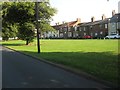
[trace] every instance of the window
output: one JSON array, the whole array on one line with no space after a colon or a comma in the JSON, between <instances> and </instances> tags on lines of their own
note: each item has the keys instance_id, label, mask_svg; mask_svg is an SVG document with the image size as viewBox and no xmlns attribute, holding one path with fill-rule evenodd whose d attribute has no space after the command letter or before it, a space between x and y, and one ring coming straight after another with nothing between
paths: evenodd
<instances>
[{"instance_id":1,"label":"window","mask_svg":"<svg viewBox=\"0 0 120 90\"><path fill-rule=\"evenodd\" d=\"M99 35L97 34L99 33L95 33L95 36Z\"/></svg>"},{"instance_id":2,"label":"window","mask_svg":"<svg viewBox=\"0 0 120 90\"><path fill-rule=\"evenodd\" d=\"M70 29L72 28L68 27L68 31L70 31Z\"/></svg>"},{"instance_id":3,"label":"window","mask_svg":"<svg viewBox=\"0 0 120 90\"><path fill-rule=\"evenodd\" d=\"M79 31L79 27L77 27L77 31Z\"/></svg>"},{"instance_id":4,"label":"window","mask_svg":"<svg viewBox=\"0 0 120 90\"><path fill-rule=\"evenodd\" d=\"M114 28L116 24L114 23L112 23L112 27Z\"/></svg>"},{"instance_id":5,"label":"window","mask_svg":"<svg viewBox=\"0 0 120 90\"><path fill-rule=\"evenodd\" d=\"M79 31L81 31L81 29L83 28L79 27Z\"/></svg>"},{"instance_id":6,"label":"window","mask_svg":"<svg viewBox=\"0 0 120 90\"><path fill-rule=\"evenodd\" d=\"M93 36L93 33L91 33L91 36Z\"/></svg>"},{"instance_id":7,"label":"window","mask_svg":"<svg viewBox=\"0 0 120 90\"><path fill-rule=\"evenodd\" d=\"M86 34L87 33L84 33L84 37Z\"/></svg>"},{"instance_id":8,"label":"window","mask_svg":"<svg viewBox=\"0 0 120 90\"><path fill-rule=\"evenodd\" d=\"M63 33L60 33L60 37L63 37Z\"/></svg>"},{"instance_id":9,"label":"window","mask_svg":"<svg viewBox=\"0 0 120 90\"><path fill-rule=\"evenodd\" d=\"M92 29L92 26L90 26L90 29Z\"/></svg>"},{"instance_id":10,"label":"window","mask_svg":"<svg viewBox=\"0 0 120 90\"><path fill-rule=\"evenodd\" d=\"M77 29L77 26L74 27L76 32Z\"/></svg>"},{"instance_id":11,"label":"window","mask_svg":"<svg viewBox=\"0 0 120 90\"><path fill-rule=\"evenodd\" d=\"M106 23L105 26L106 30L108 27L108 25Z\"/></svg>"},{"instance_id":12,"label":"window","mask_svg":"<svg viewBox=\"0 0 120 90\"><path fill-rule=\"evenodd\" d=\"M86 28L84 26L84 31L86 31Z\"/></svg>"},{"instance_id":13,"label":"window","mask_svg":"<svg viewBox=\"0 0 120 90\"><path fill-rule=\"evenodd\" d=\"M118 25L119 25L117 21L117 30L119 27Z\"/></svg>"},{"instance_id":14,"label":"window","mask_svg":"<svg viewBox=\"0 0 120 90\"><path fill-rule=\"evenodd\" d=\"M102 30L100 33L101 34L103 34Z\"/></svg>"},{"instance_id":15,"label":"window","mask_svg":"<svg viewBox=\"0 0 120 90\"><path fill-rule=\"evenodd\" d=\"M102 28L102 24L100 24L99 27Z\"/></svg>"},{"instance_id":16,"label":"window","mask_svg":"<svg viewBox=\"0 0 120 90\"><path fill-rule=\"evenodd\" d=\"M64 29L60 28L60 32L64 31L62 30Z\"/></svg>"},{"instance_id":17,"label":"window","mask_svg":"<svg viewBox=\"0 0 120 90\"><path fill-rule=\"evenodd\" d=\"M68 32L68 37L71 37L72 35L72 33L70 32Z\"/></svg>"}]
</instances>

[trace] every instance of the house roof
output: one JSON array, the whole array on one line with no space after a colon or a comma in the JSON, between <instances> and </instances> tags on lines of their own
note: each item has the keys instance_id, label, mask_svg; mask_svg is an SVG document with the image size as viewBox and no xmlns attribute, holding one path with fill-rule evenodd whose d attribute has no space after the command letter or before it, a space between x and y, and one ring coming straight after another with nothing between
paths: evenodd
<instances>
[{"instance_id":1,"label":"house roof","mask_svg":"<svg viewBox=\"0 0 120 90\"><path fill-rule=\"evenodd\" d=\"M74 26L80 23L81 22L75 21L70 21L72 22L67 22L62 24L51 26L54 27L65 27L70 26Z\"/></svg>"},{"instance_id":2,"label":"house roof","mask_svg":"<svg viewBox=\"0 0 120 90\"><path fill-rule=\"evenodd\" d=\"M77 25L81 23L77 21L74 21L66 23L69 25L67 26L73 26L73 28L76 24Z\"/></svg>"},{"instance_id":3,"label":"house roof","mask_svg":"<svg viewBox=\"0 0 120 90\"><path fill-rule=\"evenodd\" d=\"M112 17L110 20L110 22L120 22L120 13L118 13L113 16Z\"/></svg>"},{"instance_id":4,"label":"house roof","mask_svg":"<svg viewBox=\"0 0 120 90\"><path fill-rule=\"evenodd\" d=\"M68 24L65 23L63 24L62 24L51 26L55 28L58 27L64 27Z\"/></svg>"},{"instance_id":5,"label":"house roof","mask_svg":"<svg viewBox=\"0 0 120 90\"><path fill-rule=\"evenodd\" d=\"M110 18L107 18L103 20L100 20L92 22L86 22L78 25L83 26L90 26L103 23L108 23L108 19Z\"/></svg>"}]
</instances>

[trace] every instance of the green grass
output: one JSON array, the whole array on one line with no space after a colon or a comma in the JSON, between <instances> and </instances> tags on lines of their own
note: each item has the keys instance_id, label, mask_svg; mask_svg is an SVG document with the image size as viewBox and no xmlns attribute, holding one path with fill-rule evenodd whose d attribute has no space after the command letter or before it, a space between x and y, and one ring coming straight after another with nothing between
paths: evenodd
<instances>
[{"instance_id":1,"label":"green grass","mask_svg":"<svg viewBox=\"0 0 120 90\"><path fill-rule=\"evenodd\" d=\"M106 80L111 82L116 83L118 78L118 53L118 40L41 40L41 53L39 54L38 55L37 50L36 41L35 41L30 45L26 46L24 41L18 40L14 41L12 41L2 42L2 44L8 47L31 55L39 58L43 58L52 62L63 64L73 68L76 68L91 74L101 79Z\"/></svg>"}]
</instances>

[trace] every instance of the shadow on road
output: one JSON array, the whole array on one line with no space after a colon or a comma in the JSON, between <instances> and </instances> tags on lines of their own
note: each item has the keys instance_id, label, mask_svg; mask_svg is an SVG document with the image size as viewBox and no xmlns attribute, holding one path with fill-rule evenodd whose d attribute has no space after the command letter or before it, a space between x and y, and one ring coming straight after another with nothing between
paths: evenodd
<instances>
[{"instance_id":1,"label":"shadow on road","mask_svg":"<svg viewBox=\"0 0 120 90\"><path fill-rule=\"evenodd\" d=\"M27 51L22 51L23 53L28 54L34 57L46 59L46 60L61 64L69 66L75 68L79 69L91 74L92 75L96 76L101 79L110 81L117 84L118 80L118 57L117 55L113 55L112 52L42 52L39 54L35 52Z\"/></svg>"}]
</instances>

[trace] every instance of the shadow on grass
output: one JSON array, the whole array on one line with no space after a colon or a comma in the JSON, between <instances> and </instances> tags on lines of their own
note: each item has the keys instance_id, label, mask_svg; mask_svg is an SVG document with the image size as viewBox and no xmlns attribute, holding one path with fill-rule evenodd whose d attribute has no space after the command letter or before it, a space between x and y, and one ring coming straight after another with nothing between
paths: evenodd
<instances>
[{"instance_id":1,"label":"shadow on grass","mask_svg":"<svg viewBox=\"0 0 120 90\"><path fill-rule=\"evenodd\" d=\"M113 53L111 52L41 52L39 55L37 52L23 51L22 51L23 53L28 54L35 57L40 58L46 59L46 60L57 63L61 64L74 68L79 69L97 77L101 79L110 81L114 83L117 83L118 77L118 55L113 55Z\"/></svg>"},{"instance_id":2,"label":"shadow on grass","mask_svg":"<svg viewBox=\"0 0 120 90\"><path fill-rule=\"evenodd\" d=\"M10 44L6 43L7 44L2 43L3 46L22 46L26 44L16 44L18 43L14 44Z\"/></svg>"}]
</instances>

